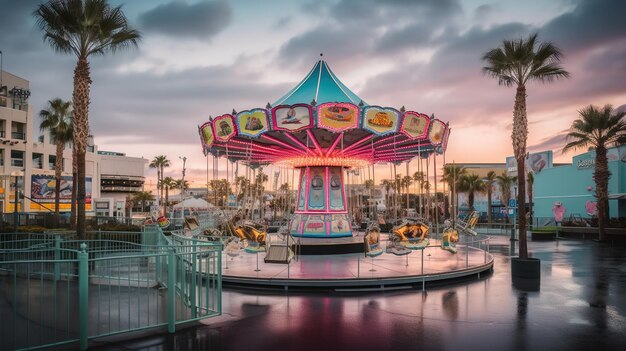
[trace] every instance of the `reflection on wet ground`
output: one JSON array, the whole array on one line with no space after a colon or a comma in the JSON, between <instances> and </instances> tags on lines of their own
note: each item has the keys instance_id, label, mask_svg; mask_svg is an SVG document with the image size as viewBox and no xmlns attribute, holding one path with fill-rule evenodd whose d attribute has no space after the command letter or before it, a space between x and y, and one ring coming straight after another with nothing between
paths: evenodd
<instances>
[{"instance_id":1,"label":"reflection on wet ground","mask_svg":"<svg viewBox=\"0 0 626 351\"><path fill-rule=\"evenodd\" d=\"M569 350L625 350L626 344L626 248L609 246L590 241L529 242L529 251L543 263L540 290L531 292L521 291L512 286L510 272L511 245L506 238L494 238L490 250L495 255L494 273L485 278L457 285L432 288L426 291L412 290L353 295L324 293L308 294L224 291L222 316L204 321L199 325L180 330L174 335L158 334L123 342L99 343L103 350L133 349L148 350L382 350Z\"/></svg>"}]
</instances>

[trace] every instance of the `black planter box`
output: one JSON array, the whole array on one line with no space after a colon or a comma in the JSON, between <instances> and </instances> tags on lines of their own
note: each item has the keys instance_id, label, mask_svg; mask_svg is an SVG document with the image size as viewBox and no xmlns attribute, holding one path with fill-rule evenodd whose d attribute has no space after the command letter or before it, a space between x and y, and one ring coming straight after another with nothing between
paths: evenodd
<instances>
[{"instance_id":1,"label":"black planter box","mask_svg":"<svg viewBox=\"0 0 626 351\"><path fill-rule=\"evenodd\" d=\"M539 259L535 258L531 258L523 259L518 257L514 257L511 261L511 271L513 277L531 279L540 279L541 273L541 264Z\"/></svg>"}]
</instances>

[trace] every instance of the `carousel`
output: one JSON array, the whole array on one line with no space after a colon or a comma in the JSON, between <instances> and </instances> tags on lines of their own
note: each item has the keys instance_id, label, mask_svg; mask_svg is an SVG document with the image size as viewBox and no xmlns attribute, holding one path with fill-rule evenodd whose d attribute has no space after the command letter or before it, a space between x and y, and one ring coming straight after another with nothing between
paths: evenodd
<instances>
[{"instance_id":1,"label":"carousel","mask_svg":"<svg viewBox=\"0 0 626 351\"><path fill-rule=\"evenodd\" d=\"M284 167L294 170L298 175L294 182L298 188L292 215L285 227L286 235L297 240L302 253L330 254L335 253L364 253L370 257L382 255L380 228L372 226L361 235L353 230L353 218L348 205L345 185L348 171L369 169L378 164L400 165L414 159L443 154L447 147L450 130L448 123L425 113L399 107L370 104L358 96L342 83L333 72L326 61L320 58L300 83L276 101L267 105L218 115L197 126L204 154L216 158L225 158L232 163L244 164L251 169L269 165ZM396 225L390 238L390 252L403 255L414 249L423 249L428 246L429 225L421 221ZM262 233L232 225L229 230L241 240L255 241L257 237L264 246L267 237Z\"/></svg>"}]
</instances>

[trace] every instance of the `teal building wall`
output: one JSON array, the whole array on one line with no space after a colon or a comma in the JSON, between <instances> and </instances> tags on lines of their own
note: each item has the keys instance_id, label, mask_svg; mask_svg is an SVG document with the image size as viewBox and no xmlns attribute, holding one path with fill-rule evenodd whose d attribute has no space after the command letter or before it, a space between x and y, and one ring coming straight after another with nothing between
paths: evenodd
<instances>
[{"instance_id":1,"label":"teal building wall","mask_svg":"<svg viewBox=\"0 0 626 351\"><path fill-rule=\"evenodd\" d=\"M554 217L552 210L555 202L560 202L566 209L564 219L573 214L586 218L592 217L587 213L586 206L587 201L595 202L595 183L593 179L595 152L591 151L574 157L571 165L562 166L544 169L541 173L535 175L534 192L534 217ZM616 148L611 148L608 153L609 161L608 166L611 173L608 189L609 194L626 194L626 145ZM626 217L626 200L609 200L609 217Z\"/></svg>"}]
</instances>

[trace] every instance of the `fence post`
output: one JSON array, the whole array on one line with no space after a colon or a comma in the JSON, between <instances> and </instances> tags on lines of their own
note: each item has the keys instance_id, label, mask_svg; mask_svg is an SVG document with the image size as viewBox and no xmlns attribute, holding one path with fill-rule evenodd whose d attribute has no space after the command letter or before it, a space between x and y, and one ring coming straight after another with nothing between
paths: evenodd
<instances>
[{"instance_id":1,"label":"fence post","mask_svg":"<svg viewBox=\"0 0 626 351\"><path fill-rule=\"evenodd\" d=\"M192 260L191 279L190 299L191 311L191 315L194 320L197 316L197 309L196 294L198 281L197 280L197 261L198 257L197 250L197 241L193 239L192 244L193 251L191 255Z\"/></svg>"},{"instance_id":2,"label":"fence post","mask_svg":"<svg viewBox=\"0 0 626 351\"><path fill-rule=\"evenodd\" d=\"M55 244L54 261L55 259L54 268L54 280L57 281L60 279L60 265L59 260L61 259L60 254L60 247L61 239L59 235L55 235Z\"/></svg>"},{"instance_id":3,"label":"fence post","mask_svg":"<svg viewBox=\"0 0 626 351\"><path fill-rule=\"evenodd\" d=\"M79 270L78 274L79 292L79 346L81 350L86 350L88 347L88 332L89 334L88 325L89 325L88 316L89 307L88 300L88 259L89 255L87 252L87 245L83 242L80 246L80 252L77 254L78 258Z\"/></svg>"},{"instance_id":4,"label":"fence post","mask_svg":"<svg viewBox=\"0 0 626 351\"><path fill-rule=\"evenodd\" d=\"M175 331L176 318L175 317L175 291L176 287L175 276L175 253L173 247L168 247L168 262L167 266L168 282L168 333L174 333Z\"/></svg>"}]
</instances>

